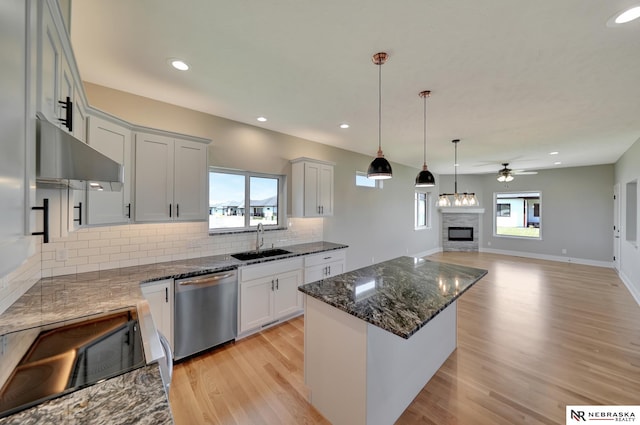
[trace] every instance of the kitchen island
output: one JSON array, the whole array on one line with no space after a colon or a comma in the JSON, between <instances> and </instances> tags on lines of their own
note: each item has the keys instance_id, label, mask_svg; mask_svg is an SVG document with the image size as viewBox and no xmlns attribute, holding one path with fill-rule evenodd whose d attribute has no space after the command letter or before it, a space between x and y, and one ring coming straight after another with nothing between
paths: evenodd
<instances>
[{"instance_id":1,"label":"kitchen island","mask_svg":"<svg viewBox=\"0 0 640 425\"><path fill-rule=\"evenodd\" d=\"M310 390L309 400L332 424L392 424L456 348L456 299L485 275L488 271L463 266L434 262L419 258L401 257L299 287L305 296L305 381Z\"/></svg>"}]
</instances>

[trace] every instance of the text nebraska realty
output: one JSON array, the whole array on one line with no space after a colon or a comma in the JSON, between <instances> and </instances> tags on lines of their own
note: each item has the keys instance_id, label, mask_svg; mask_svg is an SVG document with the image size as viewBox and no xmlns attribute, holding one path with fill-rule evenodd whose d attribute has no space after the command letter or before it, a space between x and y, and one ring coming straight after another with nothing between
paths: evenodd
<instances>
[{"instance_id":1,"label":"text nebraska realty","mask_svg":"<svg viewBox=\"0 0 640 425\"><path fill-rule=\"evenodd\" d=\"M617 412L609 412L605 411L599 412L598 411L592 412L577 411L571 410L571 418L579 422L581 421L600 420L605 420L621 422L636 422L636 417L634 412L625 411Z\"/></svg>"}]
</instances>

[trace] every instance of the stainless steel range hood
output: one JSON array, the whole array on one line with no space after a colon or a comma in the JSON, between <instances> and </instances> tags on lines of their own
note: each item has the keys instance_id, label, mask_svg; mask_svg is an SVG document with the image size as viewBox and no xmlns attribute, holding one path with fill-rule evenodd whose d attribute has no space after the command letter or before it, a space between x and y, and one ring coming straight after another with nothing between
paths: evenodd
<instances>
[{"instance_id":1,"label":"stainless steel range hood","mask_svg":"<svg viewBox=\"0 0 640 425\"><path fill-rule=\"evenodd\" d=\"M87 189L111 191L121 191L123 182L123 169L122 165L109 158L48 121L39 117L37 121L36 144L36 183L38 187L56 188L69 187L76 189Z\"/></svg>"}]
</instances>

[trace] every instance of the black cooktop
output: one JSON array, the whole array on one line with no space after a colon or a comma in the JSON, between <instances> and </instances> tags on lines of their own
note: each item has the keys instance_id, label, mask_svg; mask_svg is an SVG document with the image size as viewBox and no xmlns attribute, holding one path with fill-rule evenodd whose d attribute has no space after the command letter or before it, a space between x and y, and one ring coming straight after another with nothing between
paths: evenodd
<instances>
[{"instance_id":1,"label":"black cooktop","mask_svg":"<svg viewBox=\"0 0 640 425\"><path fill-rule=\"evenodd\" d=\"M0 394L0 417L4 417L52 398L60 396L98 382L127 372L145 365L142 340L135 309L128 309L107 314L50 325L37 329L31 329L2 336L3 341L11 341L5 354L6 358L20 358L19 362L1 385ZM19 350L24 346L29 347L23 355Z\"/></svg>"}]
</instances>

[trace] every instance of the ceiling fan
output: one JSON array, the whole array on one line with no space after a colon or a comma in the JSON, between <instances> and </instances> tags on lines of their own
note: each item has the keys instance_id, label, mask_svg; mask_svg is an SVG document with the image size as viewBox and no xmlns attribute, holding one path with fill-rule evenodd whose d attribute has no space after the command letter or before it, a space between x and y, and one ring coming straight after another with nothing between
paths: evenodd
<instances>
[{"instance_id":1,"label":"ceiling fan","mask_svg":"<svg viewBox=\"0 0 640 425\"><path fill-rule=\"evenodd\" d=\"M509 182L514 180L514 175L533 175L537 174L537 171L513 170L508 167L509 163L502 163L503 168L498 171L497 180L500 182Z\"/></svg>"}]
</instances>

